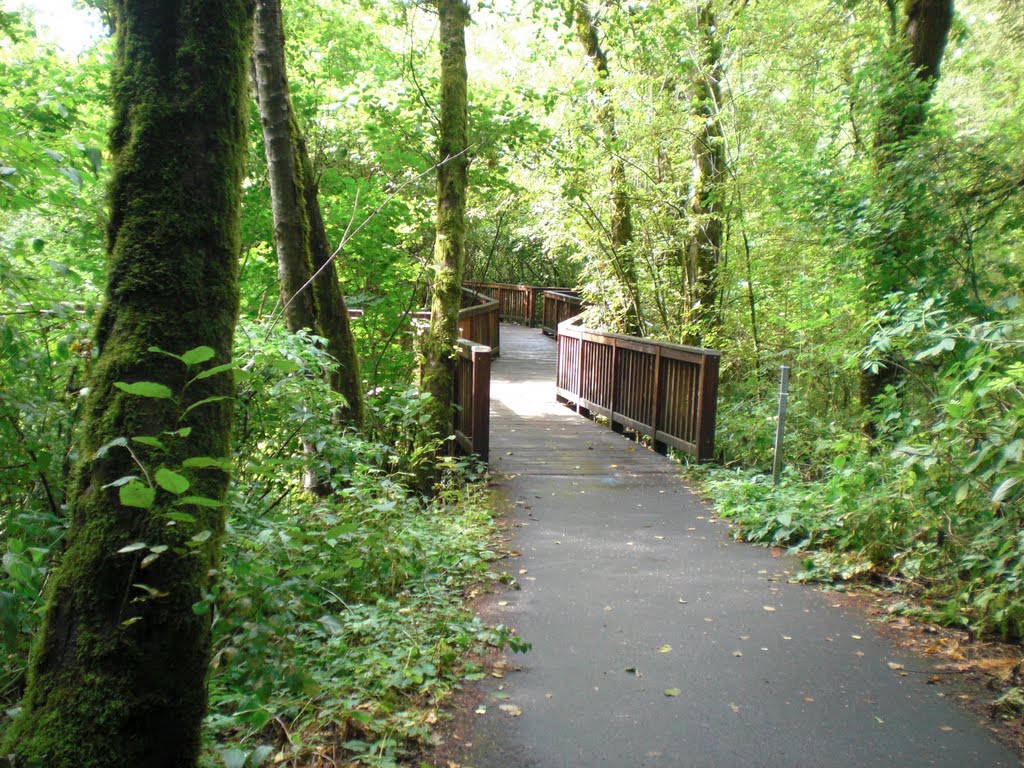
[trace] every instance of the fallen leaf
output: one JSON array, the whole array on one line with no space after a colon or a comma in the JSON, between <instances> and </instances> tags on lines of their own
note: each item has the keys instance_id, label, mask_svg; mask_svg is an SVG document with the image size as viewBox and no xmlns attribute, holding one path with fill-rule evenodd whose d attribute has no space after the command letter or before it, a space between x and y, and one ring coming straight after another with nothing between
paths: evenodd
<instances>
[{"instance_id":1,"label":"fallen leaf","mask_svg":"<svg viewBox=\"0 0 1024 768\"><path fill-rule=\"evenodd\" d=\"M521 716L522 712L521 708L516 705L512 704L503 704L499 705L499 709L507 714L511 717L516 717Z\"/></svg>"},{"instance_id":2,"label":"fallen leaf","mask_svg":"<svg viewBox=\"0 0 1024 768\"><path fill-rule=\"evenodd\" d=\"M664 644L658 648L659 653L670 653L672 650L672 646L668 644Z\"/></svg>"},{"instance_id":3,"label":"fallen leaf","mask_svg":"<svg viewBox=\"0 0 1024 768\"><path fill-rule=\"evenodd\" d=\"M859 657L863 657L865 655L863 651L857 651L856 650L855 655Z\"/></svg>"},{"instance_id":4,"label":"fallen leaf","mask_svg":"<svg viewBox=\"0 0 1024 768\"><path fill-rule=\"evenodd\" d=\"M738 637L741 640L750 640L752 636L748 635L742 635Z\"/></svg>"},{"instance_id":5,"label":"fallen leaf","mask_svg":"<svg viewBox=\"0 0 1024 768\"><path fill-rule=\"evenodd\" d=\"M491 672L491 676L497 679L503 679L504 677L504 673L499 670L495 670Z\"/></svg>"},{"instance_id":6,"label":"fallen leaf","mask_svg":"<svg viewBox=\"0 0 1024 768\"><path fill-rule=\"evenodd\" d=\"M485 705L481 705L476 708L475 713L475 714L479 715L483 715L487 713L487 709Z\"/></svg>"},{"instance_id":7,"label":"fallen leaf","mask_svg":"<svg viewBox=\"0 0 1024 768\"><path fill-rule=\"evenodd\" d=\"M954 728L950 726L946 725L940 727L940 730L944 732L950 732L954 731Z\"/></svg>"},{"instance_id":8,"label":"fallen leaf","mask_svg":"<svg viewBox=\"0 0 1024 768\"><path fill-rule=\"evenodd\" d=\"M681 690L678 688L670 688L664 690L664 695L668 697L676 697L681 694Z\"/></svg>"},{"instance_id":9,"label":"fallen leaf","mask_svg":"<svg viewBox=\"0 0 1024 768\"><path fill-rule=\"evenodd\" d=\"M815 699L814 698L809 696L805 696L803 700L808 703L814 703Z\"/></svg>"},{"instance_id":10,"label":"fallen leaf","mask_svg":"<svg viewBox=\"0 0 1024 768\"><path fill-rule=\"evenodd\" d=\"M508 606L508 601L500 601L496 604L498 604L498 606L503 607Z\"/></svg>"},{"instance_id":11,"label":"fallen leaf","mask_svg":"<svg viewBox=\"0 0 1024 768\"><path fill-rule=\"evenodd\" d=\"M852 634L850 638L858 640L862 639L862 636L857 634Z\"/></svg>"},{"instance_id":12,"label":"fallen leaf","mask_svg":"<svg viewBox=\"0 0 1024 768\"><path fill-rule=\"evenodd\" d=\"M775 607L769 606L763 606L763 610L764 610L768 612L775 612L777 609Z\"/></svg>"},{"instance_id":13,"label":"fallen leaf","mask_svg":"<svg viewBox=\"0 0 1024 768\"><path fill-rule=\"evenodd\" d=\"M793 639L791 638L793 637L784 635L783 634L782 639L788 641Z\"/></svg>"},{"instance_id":14,"label":"fallen leaf","mask_svg":"<svg viewBox=\"0 0 1024 768\"><path fill-rule=\"evenodd\" d=\"M735 657L742 657L743 653L738 650L736 650L731 654Z\"/></svg>"},{"instance_id":15,"label":"fallen leaf","mask_svg":"<svg viewBox=\"0 0 1024 768\"><path fill-rule=\"evenodd\" d=\"M882 718L875 716L874 720L875 719L879 724L884 724L884 720Z\"/></svg>"},{"instance_id":16,"label":"fallen leaf","mask_svg":"<svg viewBox=\"0 0 1024 768\"><path fill-rule=\"evenodd\" d=\"M682 598L679 598L678 601L681 604L687 604L688 602L688 601Z\"/></svg>"},{"instance_id":17,"label":"fallen leaf","mask_svg":"<svg viewBox=\"0 0 1024 768\"><path fill-rule=\"evenodd\" d=\"M739 714L741 710L740 706L734 703L730 703L729 706L732 711L736 714Z\"/></svg>"},{"instance_id":18,"label":"fallen leaf","mask_svg":"<svg viewBox=\"0 0 1024 768\"><path fill-rule=\"evenodd\" d=\"M899 663L892 662L888 662L887 665L890 669L895 670L901 670L905 669L904 665Z\"/></svg>"}]
</instances>

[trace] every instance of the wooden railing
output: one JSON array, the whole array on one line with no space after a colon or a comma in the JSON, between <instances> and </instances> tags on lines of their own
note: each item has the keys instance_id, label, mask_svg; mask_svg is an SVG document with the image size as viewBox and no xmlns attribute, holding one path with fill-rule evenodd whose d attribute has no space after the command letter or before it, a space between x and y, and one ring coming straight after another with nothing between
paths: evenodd
<instances>
[{"instance_id":1,"label":"wooden railing","mask_svg":"<svg viewBox=\"0 0 1024 768\"><path fill-rule=\"evenodd\" d=\"M498 357L500 348L500 306L497 299L463 287L463 307L459 313L459 335L455 376L453 384L453 430L458 445L468 453L475 453L485 462L489 460L490 373L492 357Z\"/></svg>"},{"instance_id":2,"label":"wooden railing","mask_svg":"<svg viewBox=\"0 0 1024 768\"><path fill-rule=\"evenodd\" d=\"M583 301L577 292L562 290L554 291L550 290L543 293L542 314L542 332L549 336L555 337L560 323L578 315L583 310Z\"/></svg>"},{"instance_id":3,"label":"wooden railing","mask_svg":"<svg viewBox=\"0 0 1024 768\"><path fill-rule=\"evenodd\" d=\"M489 460L490 375L492 352L489 346L477 344L464 338L459 338L453 397L454 410L453 421L454 435L459 446L467 453L476 453L484 462Z\"/></svg>"},{"instance_id":4,"label":"wooden railing","mask_svg":"<svg viewBox=\"0 0 1024 768\"><path fill-rule=\"evenodd\" d=\"M494 298L468 288L463 288L463 307L459 313L459 334L461 338L490 347L492 357L498 357L500 353L500 302Z\"/></svg>"},{"instance_id":5,"label":"wooden railing","mask_svg":"<svg viewBox=\"0 0 1024 768\"><path fill-rule=\"evenodd\" d=\"M655 449L663 453L671 446L688 453L698 461L713 459L720 352L711 350L649 341L634 337L596 332L582 327L577 320L564 321L558 325L557 348L556 394L560 401L574 406L581 414L604 416L615 431L627 429L653 438Z\"/></svg>"},{"instance_id":6,"label":"wooden railing","mask_svg":"<svg viewBox=\"0 0 1024 768\"><path fill-rule=\"evenodd\" d=\"M492 357L498 357L500 346L499 301L463 287L463 307L459 313L459 334L452 402L455 406L453 418L453 430L458 446L468 453L476 453L486 462L489 456L490 371ZM430 311L412 312L413 325L423 328L430 318ZM349 311L350 317L362 317L362 310L353 309Z\"/></svg>"},{"instance_id":7,"label":"wooden railing","mask_svg":"<svg viewBox=\"0 0 1024 768\"><path fill-rule=\"evenodd\" d=\"M539 300L545 291L558 291L572 293L571 289L556 287L549 287L496 283L483 283L467 282L465 288L493 298L499 302L501 321L523 324L533 327L539 324L541 317Z\"/></svg>"}]
</instances>

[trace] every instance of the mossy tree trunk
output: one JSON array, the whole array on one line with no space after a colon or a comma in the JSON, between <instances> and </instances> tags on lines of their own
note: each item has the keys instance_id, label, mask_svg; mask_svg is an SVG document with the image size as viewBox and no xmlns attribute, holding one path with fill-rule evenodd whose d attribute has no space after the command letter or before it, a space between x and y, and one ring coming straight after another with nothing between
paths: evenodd
<instances>
[{"instance_id":1,"label":"mossy tree trunk","mask_svg":"<svg viewBox=\"0 0 1024 768\"><path fill-rule=\"evenodd\" d=\"M612 258L611 266L626 300L626 313L625 324L627 332L640 335L643 328L637 272L631 245L634 233L631 201L626 177L625 164L619 152L619 140L615 111L610 92L608 56L601 46L597 17L586 1L575 0L572 9L572 22L577 37L584 49L596 77L596 89L599 103L597 116L602 135L603 150L609 157L608 173L611 189L609 230L609 252Z\"/></svg>"},{"instance_id":2,"label":"mossy tree trunk","mask_svg":"<svg viewBox=\"0 0 1024 768\"><path fill-rule=\"evenodd\" d=\"M468 151L467 79L465 29L469 22L469 10L463 0L436 0L440 21L441 90L437 184L436 235L432 269L432 294L430 323L422 343L421 386L432 398L430 410L433 429L438 435L449 435L452 428L452 396L455 368L455 349L458 337L458 314L461 307L462 276L465 254L466 220L465 216L469 161Z\"/></svg>"},{"instance_id":3,"label":"mossy tree trunk","mask_svg":"<svg viewBox=\"0 0 1024 768\"><path fill-rule=\"evenodd\" d=\"M239 201L246 146L246 64L251 38L251 4L246 0L121 0L117 5L117 51L112 87L114 109L108 245L110 272L96 337L98 354L92 370L78 459L69 496L70 524L63 558L48 579L45 619L33 653L22 715L14 722L3 747L19 764L63 768L192 768L198 761L209 655L210 613L193 610L208 594L217 565L228 479L225 468L189 469L184 460L205 457L209 464L228 460L234 389L229 371L194 380L196 372L229 362L238 306ZM138 396L114 385L154 381L169 388L170 397ZM178 355L203 346L212 358L189 369L179 360L151 349L156 347ZM140 478L121 488L111 483L133 475ZM208 500L189 504L188 495Z\"/></svg>"},{"instance_id":4,"label":"mossy tree trunk","mask_svg":"<svg viewBox=\"0 0 1024 768\"><path fill-rule=\"evenodd\" d=\"M254 77L268 165L280 287L286 324L291 332L306 329L325 339L327 350L338 363L338 369L330 378L331 387L345 397L348 406L334 415L337 424L361 427L363 415L363 397L357 356L346 304L342 294L319 202L318 184L305 142L290 102L285 60L283 20L280 0L257 0L254 43Z\"/></svg>"},{"instance_id":5,"label":"mossy tree trunk","mask_svg":"<svg viewBox=\"0 0 1024 768\"><path fill-rule=\"evenodd\" d=\"M886 209L896 212L904 211L912 201L907 178L900 167L905 144L917 134L927 118L929 103L940 74L940 67L953 17L953 0L903 0L902 17L896 0L887 0L892 16L896 62L883 99L874 141L875 161L879 177L885 183ZM916 225L905 217L893 214L891 227L884 233L869 255L865 270L864 296L867 314L871 315L879 310L884 297L894 291L906 289L928 269L915 245ZM868 414L887 385L896 383L901 376L898 360L883 360L876 368L862 371L860 377L860 403ZM864 432L871 437L876 431L874 420L869 414L863 425Z\"/></svg>"},{"instance_id":6,"label":"mossy tree trunk","mask_svg":"<svg viewBox=\"0 0 1024 768\"><path fill-rule=\"evenodd\" d=\"M715 15L709 3L703 3L696 9L695 30L700 46L692 81L692 106L697 127L691 146L690 235L687 250L687 293L690 299L691 315L697 322L698 333L693 334L692 343L705 344L705 334L719 325L717 302L719 287L718 273L724 239L724 184L726 177L725 141L720 117L722 69L722 46Z\"/></svg>"}]
</instances>

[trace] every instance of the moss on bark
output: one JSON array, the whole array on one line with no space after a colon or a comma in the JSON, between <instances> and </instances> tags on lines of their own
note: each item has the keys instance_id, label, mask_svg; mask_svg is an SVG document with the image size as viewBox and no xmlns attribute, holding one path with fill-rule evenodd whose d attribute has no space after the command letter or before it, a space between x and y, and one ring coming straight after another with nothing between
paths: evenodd
<instances>
[{"instance_id":1,"label":"moss on bark","mask_svg":"<svg viewBox=\"0 0 1024 768\"><path fill-rule=\"evenodd\" d=\"M160 436L163 447L132 446L150 481L159 466L187 474L190 494L223 501L229 480L222 470L181 470L186 457L228 457L233 387L229 373L190 383L183 363L149 349L154 346L178 354L202 345L216 350L208 366L229 362L237 308L238 207L246 141L246 58L251 38L251 8L248 0L121 0L117 7L118 46L113 80L114 120L110 139L113 162L108 233L109 277L97 333L98 358L92 372L81 446L69 499L70 523L64 557L49 578L45 619L33 653L22 715L13 723L4 747L20 765L85 768L142 765L154 768L186 768L197 763L209 651L209 617L192 610L211 587L223 524L223 509L172 505L177 496L159 489L150 509L122 505L112 480L143 473L126 449L116 446L97 458L98 449L117 437ZM115 382L157 381L169 387L175 397L163 399L133 396L113 386ZM135 541L169 549L144 568L146 550L118 553ZM171 523L163 514L173 509L194 515L195 521ZM211 397L226 397L183 415L189 405ZM184 428L192 431L176 438L162 433Z\"/></svg>"},{"instance_id":2,"label":"moss on bark","mask_svg":"<svg viewBox=\"0 0 1024 768\"><path fill-rule=\"evenodd\" d=\"M422 343L422 388L432 396L431 413L433 430L440 435L449 435L452 428L452 396L455 366L454 352L458 337L458 314L461 307L461 294L465 249L466 224L465 215L469 160L467 155L468 145L467 84L465 29L469 21L469 11L463 0L436 0L440 18L441 96L435 246L432 269L432 294L430 326Z\"/></svg>"}]
</instances>

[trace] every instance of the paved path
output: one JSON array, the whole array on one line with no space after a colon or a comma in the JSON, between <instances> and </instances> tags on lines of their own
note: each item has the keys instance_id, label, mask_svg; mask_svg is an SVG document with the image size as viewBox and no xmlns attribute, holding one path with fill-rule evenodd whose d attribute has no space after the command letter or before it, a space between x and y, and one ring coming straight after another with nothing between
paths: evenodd
<instances>
[{"instance_id":1,"label":"paved path","mask_svg":"<svg viewBox=\"0 0 1024 768\"><path fill-rule=\"evenodd\" d=\"M991 739L977 718L959 709L939 686L925 685L927 662L898 655L861 617L844 612L827 593L786 583L787 559L729 540L724 525L710 521L710 510L679 482L673 463L553 403L553 343L534 330L502 326L502 356L493 369L491 464L511 503L512 547L523 553L511 562L522 589L495 596L497 617L534 644L532 652L509 659L522 669L482 683L486 713L475 716L459 764L476 768L850 768L858 766L1016 766L1019 760ZM522 709L518 717L500 709L502 703ZM905 665L908 676L890 668L889 663Z\"/></svg>"}]
</instances>

